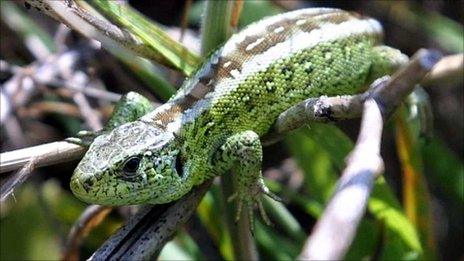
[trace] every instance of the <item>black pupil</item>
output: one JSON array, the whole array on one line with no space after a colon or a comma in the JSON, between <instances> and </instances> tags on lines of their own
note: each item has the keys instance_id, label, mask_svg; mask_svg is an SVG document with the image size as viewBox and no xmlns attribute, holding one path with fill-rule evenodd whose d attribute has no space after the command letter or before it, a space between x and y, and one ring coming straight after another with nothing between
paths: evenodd
<instances>
[{"instance_id":1,"label":"black pupil","mask_svg":"<svg viewBox=\"0 0 464 261\"><path fill-rule=\"evenodd\" d=\"M123 169L125 173L135 173L139 167L140 159L136 157L132 158L131 158L128 160L126 162Z\"/></svg>"}]
</instances>

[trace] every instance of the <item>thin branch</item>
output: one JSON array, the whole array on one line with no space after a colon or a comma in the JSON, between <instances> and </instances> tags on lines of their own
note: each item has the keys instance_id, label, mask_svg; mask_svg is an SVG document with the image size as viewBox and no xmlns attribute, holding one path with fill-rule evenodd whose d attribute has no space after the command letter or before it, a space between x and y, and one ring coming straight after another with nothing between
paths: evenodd
<instances>
[{"instance_id":1,"label":"thin branch","mask_svg":"<svg viewBox=\"0 0 464 261\"><path fill-rule=\"evenodd\" d=\"M102 222L107 215L111 212L112 208L110 207L95 205L89 205L85 210L78 219L73 225L68 236L68 239L64 248L62 252L62 256L61 260L80 260L79 247L81 243L91 230Z\"/></svg>"},{"instance_id":2,"label":"thin branch","mask_svg":"<svg viewBox=\"0 0 464 261\"><path fill-rule=\"evenodd\" d=\"M207 181L194 189L189 193L178 201L168 204L144 207L121 228L104 243L88 260L145 260L152 259L157 256L167 242L171 240L180 225L186 222L194 213L197 206L212 183L212 181Z\"/></svg>"},{"instance_id":3,"label":"thin branch","mask_svg":"<svg viewBox=\"0 0 464 261\"><path fill-rule=\"evenodd\" d=\"M424 50L419 50L405 67L393 75L390 80L385 79L380 82L376 81L377 86L364 104L363 115L360 132L357 143L347 160L347 166L338 182L336 190L310 236L304 246L299 258L306 260L338 260L344 257L355 236L358 225L365 212L368 200L375 180L383 171L383 162L380 156L380 148L383 123L404 98L413 90L414 86L422 80L425 75L439 59L440 55L436 52Z\"/></svg>"},{"instance_id":4,"label":"thin branch","mask_svg":"<svg viewBox=\"0 0 464 261\"><path fill-rule=\"evenodd\" d=\"M119 27L102 19L100 19L90 14L85 10L79 7L74 0L61 1L47 0L26 0L30 5L39 9L49 16L73 29L78 31L83 35L91 39L94 39L104 44L111 46L119 45L143 57L158 61L160 60L160 55L148 46L140 39L135 35L125 30L120 29Z\"/></svg>"},{"instance_id":5,"label":"thin branch","mask_svg":"<svg viewBox=\"0 0 464 261\"><path fill-rule=\"evenodd\" d=\"M39 117L47 113L56 113L74 117L81 117L79 110L75 105L66 102L54 101L42 101L36 102L30 104L27 108L23 108L19 114L22 117ZM9 124L7 123L4 125L6 126Z\"/></svg>"},{"instance_id":6,"label":"thin branch","mask_svg":"<svg viewBox=\"0 0 464 261\"><path fill-rule=\"evenodd\" d=\"M99 116L100 114L98 111L93 109L89 103L86 97L81 93L76 93L74 94L73 95L73 100L75 104L77 104L78 107L82 116L85 120L86 124L94 131L103 129L103 125Z\"/></svg>"},{"instance_id":7,"label":"thin branch","mask_svg":"<svg viewBox=\"0 0 464 261\"><path fill-rule=\"evenodd\" d=\"M441 54L437 51L421 49L413 56L408 64L393 75L388 86L381 88L376 88L373 92L372 96L376 101L382 112L383 119L388 119L401 102L412 92L416 84L420 83L425 76L441 58Z\"/></svg>"},{"instance_id":8,"label":"thin branch","mask_svg":"<svg viewBox=\"0 0 464 261\"><path fill-rule=\"evenodd\" d=\"M84 86L73 83L60 80L56 79L47 79L35 78L36 81L41 84L57 88L62 87L69 89L74 92L80 92L86 95L86 96L95 98L100 100L113 102L117 102L121 97L121 95L116 93L100 89L91 82Z\"/></svg>"},{"instance_id":9,"label":"thin branch","mask_svg":"<svg viewBox=\"0 0 464 261\"><path fill-rule=\"evenodd\" d=\"M380 144L383 125L382 116L374 100L370 99L365 102L363 118L360 133L357 144L348 159L347 166L340 179L335 193L315 227L313 232L307 241L299 258L305 260L337 260L343 258L351 243L356 233L357 227L364 213L375 178L383 172L383 164L380 154Z\"/></svg>"},{"instance_id":10,"label":"thin branch","mask_svg":"<svg viewBox=\"0 0 464 261\"><path fill-rule=\"evenodd\" d=\"M371 88L366 93L349 96L348 95L342 96L310 98L297 104L280 114L274 125L266 136L262 139L264 144L268 145L276 142L289 132L298 128L310 122L330 122L347 119L359 118L362 114L363 102L375 90ZM391 112L392 108L396 108L398 102L402 102L405 96L405 92L409 93L414 84L420 82L425 85L428 86L442 79L459 79L462 72L462 54L443 57L426 75L424 73L416 74L407 74L414 78L404 82L403 87L398 89L390 89L382 88L382 94L375 94L381 102L390 105L391 109L383 108L383 110L387 109ZM419 69L408 66L405 69L414 71ZM430 56L437 56L436 52L432 52ZM412 85L406 85L411 82L415 83ZM376 87L376 84L371 85ZM460 81L462 82L462 76Z\"/></svg>"},{"instance_id":11,"label":"thin branch","mask_svg":"<svg viewBox=\"0 0 464 261\"><path fill-rule=\"evenodd\" d=\"M71 161L82 157L86 149L78 145L69 143L64 141L59 141L40 145L17 150L6 152L0 154L0 173L14 170L22 167L34 159L35 163L33 168L52 165L59 163Z\"/></svg>"},{"instance_id":12,"label":"thin branch","mask_svg":"<svg viewBox=\"0 0 464 261\"><path fill-rule=\"evenodd\" d=\"M14 176L9 178L9 180L2 185L0 189L0 203L3 203L8 197L10 195L13 193L15 188L21 184L30 177L34 168L35 161L32 159L17 172Z\"/></svg>"},{"instance_id":13,"label":"thin branch","mask_svg":"<svg viewBox=\"0 0 464 261\"><path fill-rule=\"evenodd\" d=\"M331 97L324 96L317 98L310 98L295 105L279 115L269 133L262 139L264 145L269 145L278 141L287 133L311 122L331 122L336 120L358 118L361 116L362 110L362 103L368 93L367 91L366 93L357 95L349 96L350 95Z\"/></svg>"},{"instance_id":14,"label":"thin branch","mask_svg":"<svg viewBox=\"0 0 464 261\"><path fill-rule=\"evenodd\" d=\"M427 87L433 85L443 85L452 86L463 82L464 68L464 53L459 53L461 54L450 55L442 58L425 77L421 84L422 86Z\"/></svg>"}]
</instances>

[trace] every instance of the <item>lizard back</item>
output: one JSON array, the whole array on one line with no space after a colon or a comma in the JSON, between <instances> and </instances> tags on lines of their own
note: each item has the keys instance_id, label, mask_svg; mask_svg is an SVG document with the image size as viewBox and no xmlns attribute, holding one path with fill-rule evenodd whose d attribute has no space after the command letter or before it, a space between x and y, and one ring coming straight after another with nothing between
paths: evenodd
<instances>
[{"instance_id":1,"label":"lizard back","mask_svg":"<svg viewBox=\"0 0 464 261\"><path fill-rule=\"evenodd\" d=\"M174 132L179 132L179 128L189 127L189 123L202 122L209 129L208 134L217 131L223 134L245 130L252 130L262 136L280 113L294 104L309 97L324 95L349 94L361 91L366 84L372 59L370 49L379 42L382 35L381 25L373 19L337 9L319 8L298 10L264 19L250 25L227 41L224 46L214 53L192 78L186 81L177 94L160 109L144 117L148 121L152 121Z\"/></svg>"}]
</instances>

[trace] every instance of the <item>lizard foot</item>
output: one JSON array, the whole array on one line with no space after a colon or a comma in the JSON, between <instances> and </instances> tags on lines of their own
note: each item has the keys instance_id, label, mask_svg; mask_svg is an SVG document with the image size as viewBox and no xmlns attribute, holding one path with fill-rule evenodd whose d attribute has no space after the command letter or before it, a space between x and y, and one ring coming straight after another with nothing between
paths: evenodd
<instances>
[{"instance_id":1,"label":"lizard foot","mask_svg":"<svg viewBox=\"0 0 464 261\"><path fill-rule=\"evenodd\" d=\"M86 147L89 147L95 138L101 134L101 131L90 131L82 130L77 133L77 137L70 137L65 139L67 142L75 144Z\"/></svg>"},{"instance_id":2,"label":"lizard foot","mask_svg":"<svg viewBox=\"0 0 464 261\"><path fill-rule=\"evenodd\" d=\"M259 179L252 188L245 188L241 189L230 196L226 201L230 202L237 199L237 209L235 218L235 222L239 221L242 210L244 207L247 209L250 229L253 234L254 225L253 212L255 203L257 205L261 216L263 220L267 225L271 226L272 224L264 208L261 198L263 194L277 201L282 201L281 199L270 191L264 183L262 178Z\"/></svg>"}]
</instances>

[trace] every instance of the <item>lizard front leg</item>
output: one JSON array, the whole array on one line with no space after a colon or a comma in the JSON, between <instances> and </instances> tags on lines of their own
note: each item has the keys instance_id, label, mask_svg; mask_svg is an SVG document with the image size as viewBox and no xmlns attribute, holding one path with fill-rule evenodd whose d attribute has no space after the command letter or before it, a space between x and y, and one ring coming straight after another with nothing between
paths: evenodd
<instances>
[{"instance_id":1,"label":"lizard front leg","mask_svg":"<svg viewBox=\"0 0 464 261\"><path fill-rule=\"evenodd\" d=\"M276 200L280 200L278 197L271 193L264 183L261 172L262 160L262 146L258 135L252 131L244 131L229 137L223 145L218 150L215 154L213 164L218 171L222 173L231 170L235 176L236 192L227 201L237 200L238 204L236 214L236 222L239 218L244 204L247 209L250 226L253 230L253 207L256 202L263 219L267 224L271 224L264 210L261 200L261 196L263 193Z\"/></svg>"},{"instance_id":2,"label":"lizard front leg","mask_svg":"<svg viewBox=\"0 0 464 261\"><path fill-rule=\"evenodd\" d=\"M66 138L66 141L80 145L88 147L96 137L103 133L110 131L115 128L126 123L135 121L146 114L154 109L153 105L151 103L148 99L141 95L137 93L133 92L129 92L121 97L121 99L117 102L111 115L108 122L102 130L96 131L87 131L85 130L78 132L77 137Z\"/></svg>"}]
</instances>

